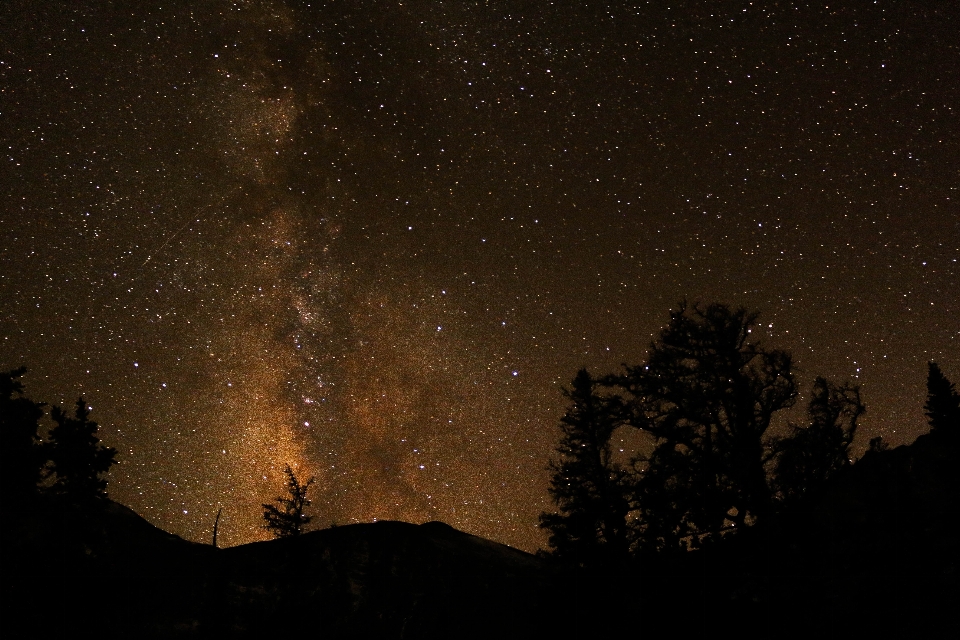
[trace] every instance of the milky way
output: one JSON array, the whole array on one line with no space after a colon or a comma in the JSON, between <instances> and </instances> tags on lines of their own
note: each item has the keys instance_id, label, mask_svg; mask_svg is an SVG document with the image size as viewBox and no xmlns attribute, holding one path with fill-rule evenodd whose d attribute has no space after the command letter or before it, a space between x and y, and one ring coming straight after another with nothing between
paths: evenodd
<instances>
[{"instance_id":1,"label":"milky way","mask_svg":"<svg viewBox=\"0 0 960 640\"><path fill-rule=\"evenodd\" d=\"M759 310L764 343L793 352L804 390L818 374L860 384L868 410L858 440L860 449L875 434L900 445L922 433L925 362L936 359L950 379L960 380L960 117L960 12L952 2L846 2L839 6L758 2L598 3L592 8L518 2L225 2L51 3L15 0L0 8L0 89L4 244L0 250L0 367L28 366L25 387L34 398L64 405L82 392L121 463L110 474L109 494L164 528L193 540L206 540L222 506L221 542L234 544L262 538L260 506L281 492L284 464L318 480L312 493L316 526L377 519L444 520L462 529L531 550L543 544L536 515L547 507L547 468L565 403L560 392L582 365L599 374L639 360L678 300L722 301Z\"/></svg>"}]
</instances>

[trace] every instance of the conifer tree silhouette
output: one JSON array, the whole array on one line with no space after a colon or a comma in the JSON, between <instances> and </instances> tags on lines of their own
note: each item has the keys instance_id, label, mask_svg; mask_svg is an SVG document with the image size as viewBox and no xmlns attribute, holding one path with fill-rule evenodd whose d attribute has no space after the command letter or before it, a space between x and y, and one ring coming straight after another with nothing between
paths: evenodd
<instances>
[{"instance_id":1,"label":"conifer tree silhouette","mask_svg":"<svg viewBox=\"0 0 960 640\"><path fill-rule=\"evenodd\" d=\"M102 446L97 436L98 424L88 419L90 410L81 396L75 404L74 416L70 417L59 407L54 407L51 412L51 417L56 425L50 432L47 447L52 472L56 477L53 487L55 491L75 497L106 497L106 479L102 477L116 462L115 457L117 452L114 448Z\"/></svg>"},{"instance_id":2,"label":"conifer tree silhouette","mask_svg":"<svg viewBox=\"0 0 960 640\"><path fill-rule=\"evenodd\" d=\"M17 379L26 372L26 368L21 367L12 371L0 373L0 475L0 484L5 500L23 500L36 494L46 460L46 454L39 437L39 421L43 414L43 404L35 402L24 396L22 383Z\"/></svg>"},{"instance_id":3,"label":"conifer tree silhouette","mask_svg":"<svg viewBox=\"0 0 960 640\"><path fill-rule=\"evenodd\" d=\"M306 483L301 484L288 463L285 467L285 473L287 477L287 495L275 498L277 505L269 504L263 504L263 517L266 522L263 527L272 533L275 538L281 538L297 536L303 532L303 528L311 521L312 517L304 514L304 509L312 503L306 498L308 489L314 481L313 477L309 478Z\"/></svg>"},{"instance_id":4,"label":"conifer tree silhouette","mask_svg":"<svg viewBox=\"0 0 960 640\"><path fill-rule=\"evenodd\" d=\"M559 512L540 514L540 527L550 530L550 542L555 557L578 566L596 566L621 561L627 557L632 537L628 517L630 510L628 472L613 460L610 439L619 422L619 398L599 396L595 392L597 383L585 369L581 369L573 381L572 389L563 391L571 403L561 422L562 438L557 448L560 458L551 462L550 469L554 471L549 490Z\"/></svg>"},{"instance_id":5,"label":"conifer tree silhouette","mask_svg":"<svg viewBox=\"0 0 960 640\"><path fill-rule=\"evenodd\" d=\"M953 385L944 375L937 364L931 361L928 365L928 372L927 385L928 397L924 407L931 429L931 433L956 439L960 437L960 396Z\"/></svg>"}]
</instances>

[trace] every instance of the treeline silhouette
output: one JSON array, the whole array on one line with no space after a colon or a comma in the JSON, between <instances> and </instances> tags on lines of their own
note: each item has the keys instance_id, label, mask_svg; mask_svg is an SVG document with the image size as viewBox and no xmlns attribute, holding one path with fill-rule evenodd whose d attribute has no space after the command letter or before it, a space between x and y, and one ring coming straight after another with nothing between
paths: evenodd
<instances>
[{"instance_id":1,"label":"treeline silhouette","mask_svg":"<svg viewBox=\"0 0 960 640\"><path fill-rule=\"evenodd\" d=\"M105 473L116 463L116 449L101 444L97 433L100 426L89 418L90 410L82 396L76 401L72 416L58 406L51 407L50 418L54 424L43 438L40 421L45 415L45 403L35 401L26 396L20 378L27 372L25 367L0 373L0 486L7 504L23 505L35 501L40 494L59 496L72 500L83 500L107 497ZM275 499L276 504L263 504L264 528L277 538L299 536L313 518L303 512L311 503L306 495L315 478L301 483L288 463L285 467L286 493ZM219 526L219 512L215 529ZM216 532L213 539L216 547Z\"/></svg>"},{"instance_id":2,"label":"treeline silhouette","mask_svg":"<svg viewBox=\"0 0 960 640\"><path fill-rule=\"evenodd\" d=\"M671 552L697 549L707 541L754 524L783 505L818 492L839 471L850 464L850 450L864 408L858 386L836 384L821 377L814 381L805 425L790 424L786 436L769 433L776 414L794 405L798 392L789 353L763 346L754 334L758 314L720 304L688 306L685 302L670 314L670 322L650 348L648 360L641 365L626 365L621 373L594 378L585 370L579 371L566 395L571 404L561 422L562 435L550 488L558 512L542 514L539 524L549 531L553 556L579 566L618 564L642 551ZM614 454L613 438L619 429L633 429L649 436L651 451L634 453L625 463Z\"/></svg>"},{"instance_id":3,"label":"treeline silhouette","mask_svg":"<svg viewBox=\"0 0 960 640\"><path fill-rule=\"evenodd\" d=\"M762 345L756 332L757 313L721 304L697 305L680 304L649 349L647 361L598 377L580 369L565 394L570 403L562 419L549 490L556 509L540 514L540 526L550 534L547 555L566 568L573 581L567 606L578 607L602 625L612 607L640 607L661 620L675 617L682 635L716 634L718 620L737 620L755 627L742 633L774 637L795 632L880 631L887 621L849 616L852 606L868 611L895 594L898 611L909 611L920 627L943 618L930 609L951 607L956 594L956 531L960 422L960 394L933 361L928 366L926 413L932 431L912 445L891 451L881 437L873 438L863 459L854 465L851 449L865 407L857 385L816 377L809 395L805 422L774 429L776 415L796 404L798 387L789 353ZM632 452L621 449L624 432L644 434L646 446ZM907 575L923 585L908 592L894 583ZM845 579L853 593L835 589ZM792 630L780 626L790 618Z\"/></svg>"},{"instance_id":4,"label":"treeline silhouette","mask_svg":"<svg viewBox=\"0 0 960 640\"><path fill-rule=\"evenodd\" d=\"M72 416L58 406L51 407L50 417L54 423L45 440L40 436L40 421L44 414L45 404L33 401L24 395L22 384L19 379L27 370L23 367L7 372L0 372L0 469L2 473L2 492L7 503L20 503L35 497L41 489L75 499L107 497L105 474L116 461L116 450L101 444L97 434L99 424L89 419L90 410L82 396L76 401Z\"/></svg>"},{"instance_id":5,"label":"treeline silhouette","mask_svg":"<svg viewBox=\"0 0 960 640\"><path fill-rule=\"evenodd\" d=\"M492 637L595 638L628 631L688 636L778 637L805 634L931 635L960 630L952 611L957 595L957 501L960 473L960 395L935 362L928 363L925 411L931 432L893 450L877 436L859 461L851 454L865 406L857 385L815 377L801 423L778 418L797 403L800 388L790 355L758 340L757 313L721 304L681 305L674 309L644 361L598 377L580 369L565 394L569 404L561 419L549 490L556 508L539 516L551 546L537 557L433 523L417 526L400 523L358 524L306 533L309 486L287 464L285 492L263 507L264 528L281 540L217 549L218 512L211 545L192 544L162 531L107 498L105 474L116 461L116 450L99 443L98 429L82 396L70 412L52 406L49 429L40 427L48 407L25 396L21 368L0 374L0 465L5 511L3 575L5 604L39 623L31 635L76 632L133 637L236 637L321 632L326 637ZM38 596L53 586L64 594L53 617ZM644 441L637 450L625 450L625 442Z\"/></svg>"}]
</instances>

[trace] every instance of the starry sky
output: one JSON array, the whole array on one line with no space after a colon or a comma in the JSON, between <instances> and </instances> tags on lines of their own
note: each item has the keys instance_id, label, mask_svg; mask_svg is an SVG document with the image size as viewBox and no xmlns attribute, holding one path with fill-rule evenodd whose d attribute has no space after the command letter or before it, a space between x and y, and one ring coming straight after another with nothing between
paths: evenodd
<instances>
[{"instance_id":1,"label":"starry sky","mask_svg":"<svg viewBox=\"0 0 960 640\"><path fill-rule=\"evenodd\" d=\"M894 445L908 443L924 431L925 362L936 359L950 379L960 382L960 6L948 0L562 2L413 0L52 2L8 0L0 4L0 368L26 365L25 387L32 398L67 406L82 392L120 462L109 474L109 494L172 533L207 542L220 507L222 546L263 539L260 505L281 493L284 464L318 480L311 490L316 526L387 519L446 521L455 527L528 550L545 545L536 516L549 506L547 467L565 405L561 390L583 365L599 375L639 361L679 300L719 301L759 310L762 344L793 352L799 385L806 392L817 375L859 383L867 407L856 446L879 434Z\"/></svg>"}]
</instances>

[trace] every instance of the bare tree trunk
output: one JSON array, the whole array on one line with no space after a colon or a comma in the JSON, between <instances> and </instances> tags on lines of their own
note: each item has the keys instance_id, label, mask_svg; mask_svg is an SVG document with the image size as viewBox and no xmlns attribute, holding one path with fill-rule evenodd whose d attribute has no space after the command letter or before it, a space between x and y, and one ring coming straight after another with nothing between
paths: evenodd
<instances>
[{"instance_id":1,"label":"bare tree trunk","mask_svg":"<svg viewBox=\"0 0 960 640\"><path fill-rule=\"evenodd\" d=\"M219 546L217 541L219 521L222 513L222 506L218 511L215 522L213 530L212 545L216 548Z\"/></svg>"}]
</instances>

